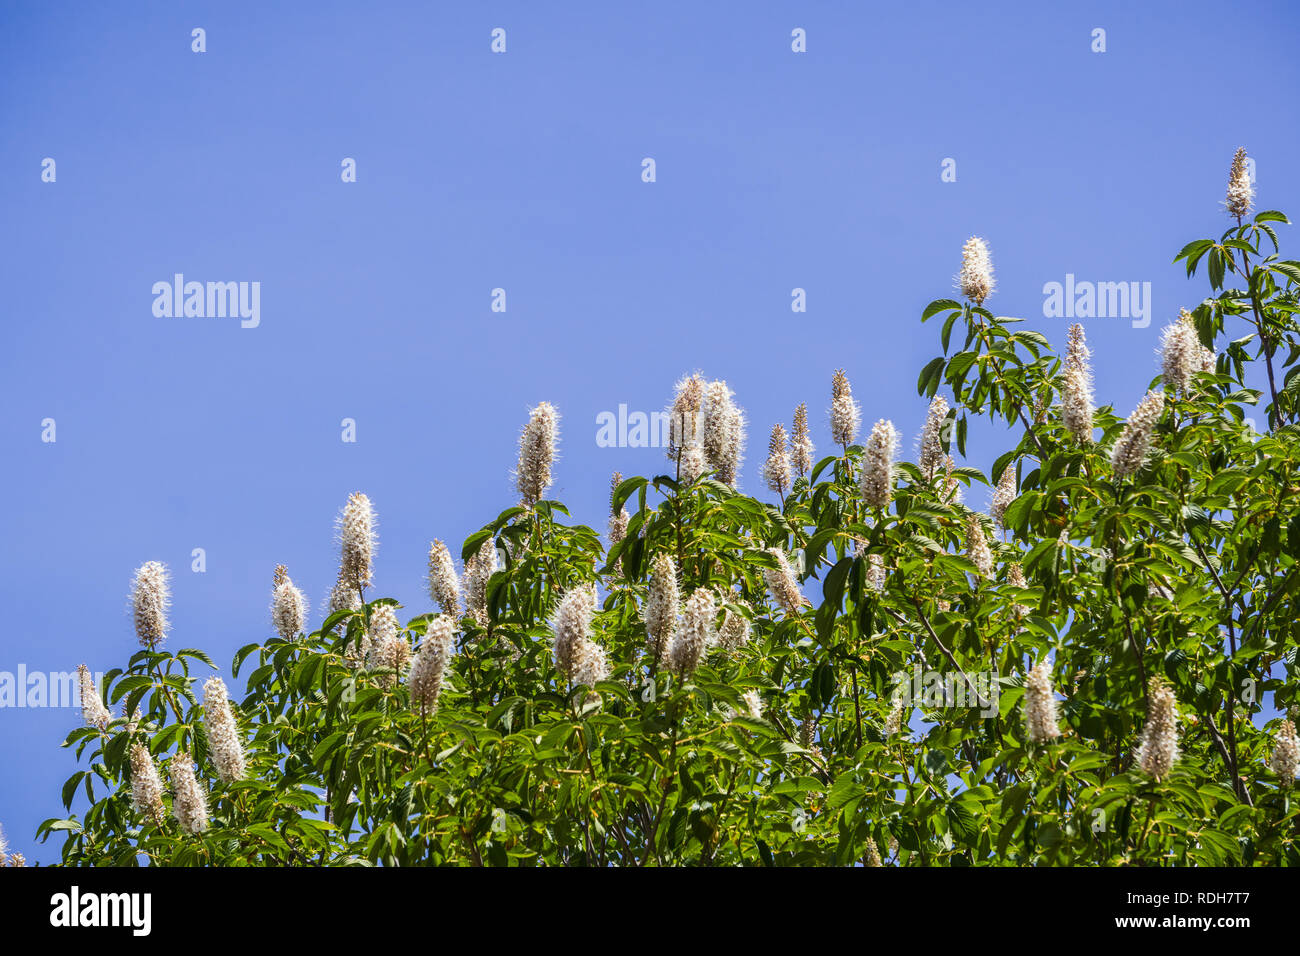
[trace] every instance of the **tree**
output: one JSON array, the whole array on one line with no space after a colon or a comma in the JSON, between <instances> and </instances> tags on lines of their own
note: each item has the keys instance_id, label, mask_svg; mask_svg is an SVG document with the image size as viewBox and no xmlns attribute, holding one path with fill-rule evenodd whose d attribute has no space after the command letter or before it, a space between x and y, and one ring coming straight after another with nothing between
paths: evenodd
<instances>
[{"instance_id":1,"label":"tree","mask_svg":"<svg viewBox=\"0 0 1300 956\"><path fill-rule=\"evenodd\" d=\"M440 542L431 549L431 610L401 624L395 600L369 598L372 512L360 494L344 510L340 577L330 614L307 635L300 591L276 571L276 638L240 649L230 672L247 684L237 705L210 679L199 702L190 666L213 663L199 649L165 650L166 572L146 565L136 583L136 620L144 648L104 678L103 695L125 715L114 719L89 685L86 724L65 741L91 763L63 787L67 808L82 787L91 803L84 816L45 821L39 836L63 831L66 864L878 865L1081 864L1296 864L1292 790L1300 744L1284 712L1296 703L1297 592L1300 356L1295 327L1300 263L1280 258L1276 211L1249 216L1252 193L1239 151L1227 202L1236 225L1179 252L1190 278L1205 261L1212 294L1164 330L1161 374L1127 420L1095 404L1083 328L1071 328L1064 357L1040 334L984 308L994 286L986 245L974 238L964 247L960 298L930 302L921 320L940 319L943 353L921 370L917 394L931 399L917 462L897 461L898 429L882 420L866 432L843 373L832 382L832 454L814 462L805 408L774 431L762 475L774 495L767 501L737 491L745 422L725 384L691 376L679 383L671 414L670 474L614 480L607 541L547 497L559 418L546 403L535 410L520 445L520 501L463 542L464 581ZM959 464L972 416L1006 423L1018 440L988 472ZM961 499L976 484L992 489L991 514L978 513ZM1256 432L1246 415L1263 399L1266 428Z\"/></svg>"}]
</instances>

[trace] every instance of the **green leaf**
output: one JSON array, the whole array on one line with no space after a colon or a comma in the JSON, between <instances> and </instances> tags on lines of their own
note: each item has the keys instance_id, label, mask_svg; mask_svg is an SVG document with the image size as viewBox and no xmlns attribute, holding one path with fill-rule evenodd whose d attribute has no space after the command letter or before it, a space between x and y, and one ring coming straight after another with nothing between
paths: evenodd
<instances>
[{"instance_id":1,"label":"green leaf","mask_svg":"<svg viewBox=\"0 0 1300 956\"><path fill-rule=\"evenodd\" d=\"M769 721L738 715L732 717L729 722L759 735L774 738L780 736L777 730Z\"/></svg>"},{"instance_id":2,"label":"green leaf","mask_svg":"<svg viewBox=\"0 0 1300 956\"><path fill-rule=\"evenodd\" d=\"M837 610L842 606L844 590L848 575L855 563L855 558L846 556L837 562L827 574L823 586L824 602Z\"/></svg>"},{"instance_id":3,"label":"green leaf","mask_svg":"<svg viewBox=\"0 0 1300 956\"><path fill-rule=\"evenodd\" d=\"M967 372L979 357L978 353L973 351L965 351L955 354L947 363L947 380L951 382L956 381Z\"/></svg>"},{"instance_id":4,"label":"green leaf","mask_svg":"<svg viewBox=\"0 0 1300 956\"><path fill-rule=\"evenodd\" d=\"M88 774L84 771L79 771L68 778L63 787L62 792L62 800L66 810L71 810L71 804L76 792L82 781Z\"/></svg>"},{"instance_id":5,"label":"green leaf","mask_svg":"<svg viewBox=\"0 0 1300 956\"><path fill-rule=\"evenodd\" d=\"M940 356L930 361L922 370L918 379L917 389L918 395L933 395L937 389L945 362L944 356Z\"/></svg>"},{"instance_id":6,"label":"green leaf","mask_svg":"<svg viewBox=\"0 0 1300 956\"><path fill-rule=\"evenodd\" d=\"M771 787L770 792L775 795L786 794L801 794L814 791L821 791L825 789L825 784L817 778L805 776L783 779Z\"/></svg>"},{"instance_id":7,"label":"green leaf","mask_svg":"<svg viewBox=\"0 0 1300 956\"><path fill-rule=\"evenodd\" d=\"M1300 263L1285 261L1279 261L1267 267L1272 271L1277 272L1294 282L1300 283Z\"/></svg>"},{"instance_id":8,"label":"green leaf","mask_svg":"<svg viewBox=\"0 0 1300 956\"><path fill-rule=\"evenodd\" d=\"M852 775L845 773L837 777L827 795L827 805L829 809L836 810L842 807L851 800L864 792L862 787Z\"/></svg>"},{"instance_id":9,"label":"green leaf","mask_svg":"<svg viewBox=\"0 0 1300 956\"><path fill-rule=\"evenodd\" d=\"M938 299L933 301L924 308L922 315L922 322L926 321L938 313L947 309L958 310L959 312L962 308L961 304L951 299Z\"/></svg>"},{"instance_id":10,"label":"green leaf","mask_svg":"<svg viewBox=\"0 0 1300 956\"><path fill-rule=\"evenodd\" d=\"M181 658L189 657L199 660L214 670L220 670L206 653L199 649L188 648L180 650L176 653L176 657Z\"/></svg>"},{"instance_id":11,"label":"green leaf","mask_svg":"<svg viewBox=\"0 0 1300 956\"><path fill-rule=\"evenodd\" d=\"M262 645L258 643L252 643L240 648L234 656L232 667L232 677L237 678L242 664L247 657L253 652L260 649ZM340 612L327 620L327 624L336 617L341 617L345 612Z\"/></svg>"}]
</instances>

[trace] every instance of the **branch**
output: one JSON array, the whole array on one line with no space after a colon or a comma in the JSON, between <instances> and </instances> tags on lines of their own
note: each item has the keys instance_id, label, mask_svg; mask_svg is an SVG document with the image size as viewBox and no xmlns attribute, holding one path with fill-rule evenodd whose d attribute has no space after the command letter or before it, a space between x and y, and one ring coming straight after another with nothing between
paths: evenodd
<instances>
[{"instance_id":1,"label":"branch","mask_svg":"<svg viewBox=\"0 0 1300 956\"><path fill-rule=\"evenodd\" d=\"M973 682L958 662L950 650L946 647L933 629L922 609L919 602L914 599L913 604L920 620L930 637L950 664L960 675L982 709L990 706L991 702L982 698ZM901 623L906 623L902 615L891 609L886 609Z\"/></svg>"}]
</instances>

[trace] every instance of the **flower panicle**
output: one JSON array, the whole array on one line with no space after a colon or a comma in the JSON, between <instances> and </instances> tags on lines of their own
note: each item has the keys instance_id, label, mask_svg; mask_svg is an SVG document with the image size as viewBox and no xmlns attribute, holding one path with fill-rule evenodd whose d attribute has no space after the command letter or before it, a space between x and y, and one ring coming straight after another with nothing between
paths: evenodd
<instances>
[{"instance_id":1,"label":"flower panicle","mask_svg":"<svg viewBox=\"0 0 1300 956\"><path fill-rule=\"evenodd\" d=\"M280 637L285 640L292 640L304 632L308 611L308 602L303 592L295 586L284 565L278 565L275 570L272 598L272 625Z\"/></svg>"},{"instance_id":2,"label":"flower panicle","mask_svg":"<svg viewBox=\"0 0 1300 956\"><path fill-rule=\"evenodd\" d=\"M552 470L556 458L559 438L559 414L549 402L542 402L531 410L529 420L520 437L516 482L524 507L532 507L542 500L553 481Z\"/></svg>"},{"instance_id":3,"label":"flower panicle","mask_svg":"<svg viewBox=\"0 0 1300 956\"><path fill-rule=\"evenodd\" d=\"M967 520L967 555L976 568L980 576L987 578L992 576L994 571L994 559L987 537L982 516L976 513L971 513Z\"/></svg>"},{"instance_id":4,"label":"flower panicle","mask_svg":"<svg viewBox=\"0 0 1300 956\"><path fill-rule=\"evenodd\" d=\"M877 553L868 554L867 580L870 587L877 592L884 591L887 580L887 572L883 556Z\"/></svg>"},{"instance_id":5,"label":"flower panicle","mask_svg":"<svg viewBox=\"0 0 1300 956\"><path fill-rule=\"evenodd\" d=\"M993 492L990 510L990 514L997 529L1006 530L1003 521L1007 509L1017 496L1016 489L1016 470L1013 462L1006 465Z\"/></svg>"},{"instance_id":6,"label":"flower panicle","mask_svg":"<svg viewBox=\"0 0 1300 956\"><path fill-rule=\"evenodd\" d=\"M793 429L790 440L790 459L794 468L801 477L807 475L811 472L814 462L815 448L810 435L806 403L800 403L794 412Z\"/></svg>"},{"instance_id":7,"label":"flower panicle","mask_svg":"<svg viewBox=\"0 0 1300 956\"><path fill-rule=\"evenodd\" d=\"M1255 191L1250 179L1247 151L1244 147L1239 147L1235 151L1230 170L1229 182L1224 204L1229 214L1239 219L1248 215L1252 207Z\"/></svg>"},{"instance_id":8,"label":"flower panicle","mask_svg":"<svg viewBox=\"0 0 1300 956\"><path fill-rule=\"evenodd\" d=\"M184 834L197 835L207 829L209 822L209 814L206 795L195 774L195 764L189 752L183 750L177 752L168 763L173 795L173 814Z\"/></svg>"},{"instance_id":9,"label":"flower panicle","mask_svg":"<svg viewBox=\"0 0 1300 956\"><path fill-rule=\"evenodd\" d=\"M1157 675L1150 679L1148 690L1149 710L1137 750L1137 762L1142 771L1158 782L1166 778L1179 757L1176 702L1173 690Z\"/></svg>"},{"instance_id":10,"label":"flower panicle","mask_svg":"<svg viewBox=\"0 0 1300 956\"><path fill-rule=\"evenodd\" d=\"M611 548L626 538L630 522L630 516L626 508L620 504L616 511L615 504L615 497L617 490L623 479L620 472L616 471L612 474L610 486L610 501L608 529L608 541Z\"/></svg>"},{"instance_id":11,"label":"flower panicle","mask_svg":"<svg viewBox=\"0 0 1300 956\"><path fill-rule=\"evenodd\" d=\"M329 611L331 615L340 611L347 610L356 611L361 609L362 604L360 595L357 589L346 580L340 570L329 597Z\"/></svg>"},{"instance_id":12,"label":"flower panicle","mask_svg":"<svg viewBox=\"0 0 1300 956\"><path fill-rule=\"evenodd\" d=\"M573 587L561 598L551 621L553 637L552 649L557 670L570 684L590 686L608 677L608 665L604 649L594 642L590 635L597 602L596 586L592 583Z\"/></svg>"},{"instance_id":13,"label":"flower panicle","mask_svg":"<svg viewBox=\"0 0 1300 956\"><path fill-rule=\"evenodd\" d=\"M1203 369L1203 348L1191 320L1190 314L1183 310L1178 320L1165 327L1162 332L1160 350L1163 383L1168 394L1190 395L1195 373Z\"/></svg>"},{"instance_id":14,"label":"flower panicle","mask_svg":"<svg viewBox=\"0 0 1300 956\"><path fill-rule=\"evenodd\" d=\"M843 369L839 369L834 372L832 380L832 402L829 414L832 438L835 443L845 447L853 444L861 422L861 408L852 396L851 386Z\"/></svg>"},{"instance_id":15,"label":"flower panicle","mask_svg":"<svg viewBox=\"0 0 1300 956\"><path fill-rule=\"evenodd\" d=\"M927 480L933 480L942 464L945 454L943 446L945 428L949 412L949 404L944 396L936 394L931 400L921 435L918 462L919 467Z\"/></svg>"},{"instance_id":16,"label":"flower panicle","mask_svg":"<svg viewBox=\"0 0 1300 956\"><path fill-rule=\"evenodd\" d=\"M882 418L874 425L865 445L860 480L860 489L864 502L870 507L880 509L888 508L893 497L894 462L898 452L899 434L893 423Z\"/></svg>"},{"instance_id":17,"label":"flower panicle","mask_svg":"<svg viewBox=\"0 0 1300 956\"><path fill-rule=\"evenodd\" d=\"M718 480L733 487L737 484L746 438L744 413L734 402L732 393L724 380L710 382L705 391L703 435L703 452L708 465L717 475Z\"/></svg>"},{"instance_id":18,"label":"flower panicle","mask_svg":"<svg viewBox=\"0 0 1300 956\"><path fill-rule=\"evenodd\" d=\"M445 678L446 670L454 651L455 643L455 623L453 618L446 614L439 614L429 624L423 640L411 666L408 681L412 710L423 717L431 716L436 713Z\"/></svg>"},{"instance_id":19,"label":"flower panicle","mask_svg":"<svg viewBox=\"0 0 1300 956\"><path fill-rule=\"evenodd\" d=\"M382 671L377 681L384 690L391 689L398 680L404 679L406 669L410 662L411 648L408 639L400 633L400 624L393 606L389 604L380 604L371 610L367 664L370 669Z\"/></svg>"},{"instance_id":20,"label":"flower panicle","mask_svg":"<svg viewBox=\"0 0 1300 956\"><path fill-rule=\"evenodd\" d=\"M444 542L438 538L431 542L428 558L428 591L431 599L441 612L454 618L459 617L461 604L461 585L451 553Z\"/></svg>"},{"instance_id":21,"label":"flower panicle","mask_svg":"<svg viewBox=\"0 0 1300 956\"><path fill-rule=\"evenodd\" d=\"M643 614L646 627L648 648L651 655L659 664L667 664L671 639L676 627L680 601L680 591L675 563L669 555L661 553L654 558L651 568L651 575Z\"/></svg>"},{"instance_id":22,"label":"flower panicle","mask_svg":"<svg viewBox=\"0 0 1300 956\"><path fill-rule=\"evenodd\" d=\"M155 763L149 751L142 742L132 742L130 749L131 787L131 795L133 807L137 814L145 818L156 827L162 827L165 820L165 811L162 798L163 786Z\"/></svg>"},{"instance_id":23,"label":"flower panicle","mask_svg":"<svg viewBox=\"0 0 1300 956\"><path fill-rule=\"evenodd\" d=\"M891 736L900 733L910 717L911 710L907 688L899 684L891 696L891 706L884 723L884 735Z\"/></svg>"},{"instance_id":24,"label":"flower panicle","mask_svg":"<svg viewBox=\"0 0 1300 956\"><path fill-rule=\"evenodd\" d=\"M669 410L669 437L667 456L671 461L680 461L685 448L699 447L703 437L702 414L706 384L702 376L697 372L684 377L675 385L675 396Z\"/></svg>"},{"instance_id":25,"label":"flower panicle","mask_svg":"<svg viewBox=\"0 0 1300 956\"><path fill-rule=\"evenodd\" d=\"M87 665L83 663L77 667L80 700L83 718L87 726L105 731L113 715L105 705Z\"/></svg>"},{"instance_id":26,"label":"flower panicle","mask_svg":"<svg viewBox=\"0 0 1300 956\"><path fill-rule=\"evenodd\" d=\"M769 442L768 457L763 468L763 476L768 488L783 497L786 490L792 485L792 460L787 448L788 439L784 426L778 423L773 426Z\"/></svg>"},{"instance_id":27,"label":"flower panicle","mask_svg":"<svg viewBox=\"0 0 1300 956\"><path fill-rule=\"evenodd\" d=\"M1154 428L1164 410L1165 396L1161 391L1151 390L1144 397L1129 418L1114 446L1111 457L1112 465L1116 479L1123 479L1137 472L1144 465L1151 446Z\"/></svg>"},{"instance_id":28,"label":"flower panicle","mask_svg":"<svg viewBox=\"0 0 1300 956\"><path fill-rule=\"evenodd\" d=\"M1085 332L1081 324L1075 323L1070 326L1067 336L1067 350L1063 365L1061 390L1062 394L1061 416L1063 424L1077 443L1087 445L1093 443L1094 415L1093 381L1091 368L1089 364L1090 352L1086 344Z\"/></svg>"},{"instance_id":29,"label":"flower panicle","mask_svg":"<svg viewBox=\"0 0 1300 956\"><path fill-rule=\"evenodd\" d=\"M489 623L489 612L487 604L487 587L491 577L498 568L497 550L493 537L489 534L482 542L477 552L471 555L465 566L465 597L466 611L480 627L487 627Z\"/></svg>"},{"instance_id":30,"label":"flower panicle","mask_svg":"<svg viewBox=\"0 0 1300 956\"><path fill-rule=\"evenodd\" d=\"M204 720L209 746L209 752L221 780L226 783L232 783L243 779L246 775L246 760L243 743L229 698L226 686L220 677L214 676L206 681L203 688Z\"/></svg>"},{"instance_id":31,"label":"flower panicle","mask_svg":"<svg viewBox=\"0 0 1300 956\"><path fill-rule=\"evenodd\" d=\"M775 559L776 568L764 567L763 572L768 589L784 612L787 618L796 616L808 602L801 592L788 556L782 548L770 547L764 550Z\"/></svg>"},{"instance_id":32,"label":"flower panicle","mask_svg":"<svg viewBox=\"0 0 1300 956\"><path fill-rule=\"evenodd\" d=\"M981 305L996 289L990 250L985 241L979 237L970 237L963 246L961 270L958 277L958 286L962 294L977 305Z\"/></svg>"},{"instance_id":33,"label":"flower panicle","mask_svg":"<svg viewBox=\"0 0 1300 956\"><path fill-rule=\"evenodd\" d=\"M358 590L373 584L373 561L377 545L376 518L373 506L367 495L353 491L338 518L341 555L340 566L340 577L349 587Z\"/></svg>"},{"instance_id":34,"label":"flower panicle","mask_svg":"<svg viewBox=\"0 0 1300 956\"><path fill-rule=\"evenodd\" d=\"M752 626L748 617L744 614L738 613L729 608L724 611L722 624L718 630L718 645L725 650L737 650L748 643L751 636Z\"/></svg>"},{"instance_id":35,"label":"flower panicle","mask_svg":"<svg viewBox=\"0 0 1300 956\"><path fill-rule=\"evenodd\" d=\"M132 608L135 629L141 646L152 649L162 644L166 638L170 625L167 614L171 602L168 571L162 563L150 560L136 570L133 582Z\"/></svg>"},{"instance_id":36,"label":"flower panicle","mask_svg":"<svg viewBox=\"0 0 1300 956\"><path fill-rule=\"evenodd\" d=\"M1045 744L1061 735L1057 720L1057 707L1051 677L1051 664L1046 658L1030 670L1025 682L1024 711L1027 738L1031 744Z\"/></svg>"},{"instance_id":37,"label":"flower panicle","mask_svg":"<svg viewBox=\"0 0 1300 956\"><path fill-rule=\"evenodd\" d=\"M1279 784L1284 790L1294 786L1297 770L1300 766L1300 739L1297 735L1295 723L1288 718L1282 721L1274 742L1274 748L1271 755L1269 766L1279 778Z\"/></svg>"},{"instance_id":38,"label":"flower panicle","mask_svg":"<svg viewBox=\"0 0 1300 956\"><path fill-rule=\"evenodd\" d=\"M684 679L694 672L706 648L716 644L718 640L715 628L716 598L712 589L705 587L696 589L686 599L680 623L671 641L668 658L668 664L673 673Z\"/></svg>"}]
</instances>

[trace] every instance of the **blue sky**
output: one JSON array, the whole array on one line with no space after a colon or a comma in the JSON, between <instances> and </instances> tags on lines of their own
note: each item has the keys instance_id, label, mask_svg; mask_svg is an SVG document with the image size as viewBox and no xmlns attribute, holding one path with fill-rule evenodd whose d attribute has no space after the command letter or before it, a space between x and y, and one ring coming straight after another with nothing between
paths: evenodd
<instances>
[{"instance_id":1,"label":"blue sky","mask_svg":"<svg viewBox=\"0 0 1300 956\"><path fill-rule=\"evenodd\" d=\"M1298 213L1300 185L1283 177L1300 146L1287 106L1297 92L1296 7L1264 2L1234 14L1215 3L909 4L315 4L292 11L250 3L6 5L0 13L0 257L7 306L0 375L5 525L0 551L0 593L10 614L0 637L0 671L119 667L135 649L126 596L134 567L153 559L174 570L174 647L205 647L225 670L236 647L268 637L272 568L282 561L320 607L337 566L332 520L351 490L366 490L380 514L379 590L422 612L425 554L433 536L458 543L516 499L510 473L528 407L549 399L564 416L555 496L600 528L609 474L663 471L662 450L597 447L599 412L662 409L677 378L693 368L729 382L753 424L742 486L754 491L767 431L807 400L822 449L831 371L845 367L868 422L891 417L912 443L926 412L914 389L919 368L938 352L938 328L918 323L925 303L950 294L963 240L978 233L992 246L1000 290L988 304L1061 342L1068 320L1043 318L1043 283L1065 279L1151 282L1154 319L1145 330L1120 317L1088 321L1100 401L1127 415L1155 373L1159 328L1208 288L1170 261L1187 240L1218 234L1228 223L1221 205L1233 148L1246 144L1257 163L1259 206ZM38 822L61 813L59 786L78 767L58 743L79 721L74 710L0 709L0 820L13 846L47 862L59 852L31 841ZM262 321L154 317L152 286L180 271L190 280L260 282ZM970 463L987 470L1007 442L993 430L975 434ZM790 312L793 288L806 289L807 313ZM357 183L340 181L343 158L357 160ZM206 549L207 572L190 572L192 549ZM807 53L791 52L792 29L807 31ZM191 52L192 28L206 29L206 53ZM342 419L356 420L357 442L340 441ZM492 289L506 289L507 312L491 311ZM655 159L657 182L641 181L642 158ZM957 182L940 181L943 159L956 160ZM41 442L43 419L56 420L57 442ZM506 30L506 54L489 48L496 27ZM1106 30L1106 52L1091 52L1093 29ZM56 160L56 182L41 181L44 158Z\"/></svg>"}]
</instances>

